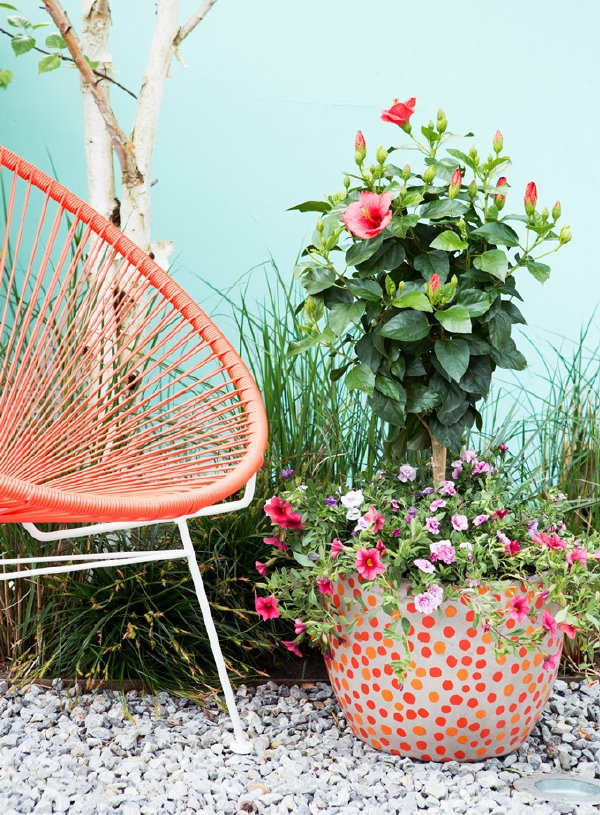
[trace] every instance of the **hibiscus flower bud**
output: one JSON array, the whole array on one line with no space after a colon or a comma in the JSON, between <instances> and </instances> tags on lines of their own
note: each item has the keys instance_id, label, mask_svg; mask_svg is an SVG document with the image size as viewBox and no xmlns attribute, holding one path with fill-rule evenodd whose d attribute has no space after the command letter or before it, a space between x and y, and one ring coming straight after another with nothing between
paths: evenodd
<instances>
[{"instance_id":1,"label":"hibiscus flower bud","mask_svg":"<svg viewBox=\"0 0 600 815\"><path fill-rule=\"evenodd\" d=\"M440 108L437 112L437 129L440 134L444 133L447 127L447 119L444 111Z\"/></svg>"},{"instance_id":2,"label":"hibiscus flower bud","mask_svg":"<svg viewBox=\"0 0 600 815\"><path fill-rule=\"evenodd\" d=\"M434 165L429 165L426 169L423 174L423 179L427 184L431 183L434 179L436 175L436 169Z\"/></svg>"},{"instance_id":3,"label":"hibiscus flower bud","mask_svg":"<svg viewBox=\"0 0 600 815\"><path fill-rule=\"evenodd\" d=\"M561 206L560 201L557 200L554 205L552 209L552 216L554 221L556 221L560 218L561 214Z\"/></svg>"},{"instance_id":4,"label":"hibiscus flower bud","mask_svg":"<svg viewBox=\"0 0 600 815\"><path fill-rule=\"evenodd\" d=\"M475 146L473 145L472 144L469 150L469 156L473 162L477 165L479 164L479 155L477 150Z\"/></svg>"},{"instance_id":5,"label":"hibiscus flower bud","mask_svg":"<svg viewBox=\"0 0 600 815\"><path fill-rule=\"evenodd\" d=\"M401 178L405 181L408 181L411 175L411 169L409 164L406 164L403 169L401 174Z\"/></svg>"},{"instance_id":6,"label":"hibiscus flower bud","mask_svg":"<svg viewBox=\"0 0 600 815\"><path fill-rule=\"evenodd\" d=\"M366 154L366 142L362 131L358 130L355 137L355 161L359 166L364 161Z\"/></svg>"},{"instance_id":7,"label":"hibiscus flower bud","mask_svg":"<svg viewBox=\"0 0 600 815\"><path fill-rule=\"evenodd\" d=\"M347 175L345 175L343 181L344 187L347 191L350 186L351 182L351 181L350 177Z\"/></svg>"},{"instance_id":8,"label":"hibiscus flower bud","mask_svg":"<svg viewBox=\"0 0 600 815\"><path fill-rule=\"evenodd\" d=\"M429 282L429 286L432 292L437 292L441 287L441 281L439 276L437 273L433 273L430 277Z\"/></svg>"},{"instance_id":9,"label":"hibiscus flower bud","mask_svg":"<svg viewBox=\"0 0 600 815\"><path fill-rule=\"evenodd\" d=\"M475 179L473 179L469 185L468 190L468 194L471 200L474 200L478 192L477 183Z\"/></svg>"},{"instance_id":10,"label":"hibiscus flower bud","mask_svg":"<svg viewBox=\"0 0 600 815\"><path fill-rule=\"evenodd\" d=\"M500 211L504 207L505 201L506 196L498 193L494 195L494 203L496 207ZM500 177L496 183L496 187L500 187L507 184L507 177Z\"/></svg>"},{"instance_id":11,"label":"hibiscus flower bud","mask_svg":"<svg viewBox=\"0 0 600 815\"><path fill-rule=\"evenodd\" d=\"M570 226L565 225L561 229L559 235L559 241L560 245L564 244L570 241L572 237L571 230Z\"/></svg>"},{"instance_id":12,"label":"hibiscus flower bud","mask_svg":"<svg viewBox=\"0 0 600 815\"><path fill-rule=\"evenodd\" d=\"M460 169L456 168L453 173L451 177L448 192L448 197L452 199L456 198L460 190L462 181L462 175Z\"/></svg>"},{"instance_id":13,"label":"hibiscus flower bud","mask_svg":"<svg viewBox=\"0 0 600 815\"><path fill-rule=\"evenodd\" d=\"M532 216L535 209L536 204L537 200L537 188L535 182L529 182L526 186L524 197L524 204L527 215Z\"/></svg>"},{"instance_id":14,"label":"hibiscus flower bud","mask_svg":"<svg viewBox=\"0 0 600 815\"><path fill-rule=\"evenodd\" d=\"M493 148L496 154L498 154L502 151L503 145L503 135L500 130L497 130L494 136L493 141Z\"/></svg>"},{"instance_id":15,"label":"hibiscus flower bud","mask_svg":"<svg viewBox=\"0 0 600 815\"><path fill-rule=\"evenodd\" d=\"M387 161L388 153L383 146L380 146L377 151L376 156L378 162L382 165Z\"/></svg>"}]
</instances>

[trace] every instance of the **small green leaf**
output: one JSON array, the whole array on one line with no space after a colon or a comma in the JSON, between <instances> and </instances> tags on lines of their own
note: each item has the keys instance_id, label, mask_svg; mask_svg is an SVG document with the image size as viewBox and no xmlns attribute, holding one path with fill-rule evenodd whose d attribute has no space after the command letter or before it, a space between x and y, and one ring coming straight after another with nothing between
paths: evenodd
<instances>
[{"instance_id":1,"label":"small green leaf","mask_svg":"<svg viewBox=\"0 0 600 815\"><path fill-rule=\"evenodd\" d=\"M526 267L533 277L541 283L544 283L549 278L551 269L547 264L541 263L528 258L525 262Z\"/></svg>"},{"instance_id":2,"label":"small green leaf","mask_svg":"<svg viewBox=\"0 0 600 815\"><path fill-rule=\"evenodd\" d=\"M416 214L411 214L413 215L396 216L393 219L389 227L391 234L399 238L404 238L408 230L413 227L419 222L420 216Z\"/></svg>"},{"instance_id":3,"label":"small green leaf","mask_svg":"<svg viewBox=\"0 0 600 815\"><path fill-rule=\"evenodd\" d=\"M38 73L43 73L51 71L56 69L60 67L61 61L61 57L57 54L51 54L40 59L38 66Z\"/></svg>"},{"instance_id":4,"label":"small green leaf","mask_svg":"<svg viewBox=\"0 0 600 815\"><path fill-rule=\"evenodd\" d=\"M375 383L375 374L367 365L360 363L351 368L346 375L344 383L348 390L359 390L370 396L373 395Z\"/></svg>"},{"instance_id":5,"label":"small green leaf","mask_svg":"<svg viewBox=\"0 0 600 815\"><path fill-rule=\"evenodd\" d=\"M486 252L474 259L474 266L478 269L494 276L504 282L508 269L508 259L504 251L495 249Z\"/></svg>"},{"instance_id":6,"label":"small green leaf","mask_svg":"<svg viewBox=\"0 0 600 815\"><path fill-rule=\"evenodd\" d=\"M50 34L46 39L46 45L48 48L63 49L67 46L63 38L58 34Z\"/></svg>"},{"instance_id":7,"label":"small green leaf","mask_svg":"<svg viewBox=\"0 0 600 815\"><path fill-rule=\"evenodd\" d=\"M307 201L300 204L290 207L287 211L316 212L327 213L331 209L331 205L327 202L313 201Z\"/></svg>"},{"instance_id":8,"label":"small green leaf","mask_svg":"<svg viewBox=\"0 0 600 815\"><path fill-rule=\"evenodd\" d=\"M0 3L0 7L5 8L16 11L17 10L16 7L13 6L7 3L1 2Z\"/></svg>"},{"instance_id":9,"label":"small green leaf","mask_svg":"<svg viewBox=\"0 0 600 815\"><path fill-rule=\"evenodd\" d=\"M394 316L383 325L378 332L381 336L405 342L411 342L420 340L428 335L430 327L425 315L420 311L406 310Z\"/></svg>"},{"instance_id":10,"label":"small green leaf","mask_svg":"<svg viewBox=\"0 0 600 815\"><path fill-rule=\"evenodd\" d=\"M298 341L290 342L288 346L287 353L288 357L294 356L320 344L315 337L311 337Z\"/></svg>"},{"instance_id":11,"label":"small green leaf","mask_svg":"<svg viewBox=\"0 0 600 815\"><path fill-rule=\"evenodd\" d=\"M7 88L13 77L12 71L2 69L4 70L0 70L0 88Z\"/></svg>"},{"instance_id":12,"label":"small green leaf","mask_svg":"<svg viewBox=\"0 0 600 815\"><path fill-rule=\"evenodd\" d=\"M33 27L29 19L19 15L13 15L8 17L7 18L7 22L10 26L20 28L27 29ZM5 6L9 8L11 7Z\"/></svg>"},{"instance_id":13,"label":"small green leaf","mask_svg":"<svg viewBox=\"0 0 600 815\"><path fill-rule=\"evenodd\" d=\"M403 292L393 300L393 306L397 308L413 308L419 311L432 312L433 309L429 300L423 292L419 291L410 291L406 292Z\"/></svg>"},{"instance_id":14,"label":"small green leaf","mask_svg":"<svg viewBox=\"0 0 600 815\"><path fill-rule=\"evenodd\" d=\"M35 47L36 43L35 39L25 34L16 34L11 40L11 46L16 56L22 55Z\"/></svg>"},{"instance_id":15,"label":"small green leaf","mask_svg":"<svg viewBox=\"0 0 600 815\"><path fill-rule=\"evenodd\" d=\"M446 253L439 251L432 251L417 255L414 260L414 266L422 275L427 282L433 273L438 274L440 278L441 284L445 283L449 272L449 259Z\"/></svg>"},{"instance_id":16,"label":"small green leaf","mask_svg":"<svg viewBox=\"0 0 600 815\"><path fill-rule=\"evenodd\" d=\"M458 382L465 373L468 367L470 355L469 347L466 341L459 339L450 338L436 341L434 348L435 353L438 360L448 375L454 380Z\"/></svg>"},{"instance_id":17,"label":"small green leaf","mask_svg":"<svg viewBox=\"0 0 600 815\"><path fill-rule=\"evenodd\" d=\"M495 221L491 221L474 230L471 234L483 237L489 243L496 245L503 245L509 247L519 246L519 238L516 232L509 225Z\"/></svg>"},{"instance_id":18,"label":"small green leaf","mask_svg":"<svg viewBox=\"0 0 600 815\"><path fill-rule=\"evenodd\" d=\"M461 217L469 208L470 204L457 198L455 199L440 199L429 202L423 205L420 215L432 220L437 219L455 217Z\"/></svg>"},{"instance_id":19,"label":"small green leaf","mask_svg":"<svg viewBox=\"0 0 600 815\"><path fill-rule=\"evenodd\" d=\"M350 303L337 303L331 309L328 316L328 323L335 334L339 337L343 334L348 325L357 323L364 312L364 304L361 300Z\"/></svg>"},{"instance_id":20,"label":"small green leaf","mask_svg":"<svg viewBox=\"0 0 600 815\"><path fill-rule=\"evenodd\" d=\"M473 330L468 310L464 306L452 305L448 309L441 311L436 311L435 315L439 321L447 331L458 333L469 333Z\"/></svg>"},{"instance_id":21,"label":"small green leaf","mask_svg":"<svg viewBox=\"0 0 600 815\"><path fill-rule=\"evenodd\" d=\"M386 396L396 401L404 403L406 402L406 393L400 383L388 377L377 374L375 378L375 388Z\"/></svg>"},{"instance_id":22,"label":"small green leaf","mask_svg":"<svg viewBox=\"0 0 600 815\"><path fill-rule=\"evenodd\" d=\"M496 298L496 293L473 288L469 288L461 292L457 298L456 304L465 308L471 317L477 317L481 316L487 312Z\"/></svg>"},{"instance_id":23,"label":"small green leaf","mask_svg":"<svg viewBox=\"0 0 600 815\"><path fill-rule=\"evenodd\" d=\"M346 252L346 264L349 266L356 266L362 263L372 257L382 245L384 238L383 233L374 238L367 240L355 242Z\"/></svg>"},{"instance_id":24,"label":"small green leaf","mask_svg":"<svg viewBox=\"0 0 600 815\"><path fill-rule=\"evenodd\" d=\"M444 230L431 242L430 247L436 249L449 252L452 251L461 251L468 247L468 243L461 239L459 235L451 230Z\"/></svg>"},{"instance_id":25,"label":"small green leaf","mask_svg":"<svg viewBox=\"0 0 600 815\"><path fill-rule=\"evenodd\" d=\"M355 296L368 301L377 302L382 298L383 292L380 285L375 281L367 279L354 278L346 280L346 286Z\"/></svg>"},{"instance_id":26,"label":"small green leaf","mask_svg":"<svg viewBox=\"0 0 600 815\"><path fill-rule=\"evenodd\" d=\"M292 552L294 558L298 564L304 567L311 568L315 568L315 562L306 555L296 551Z\"/></svg>"}]
</instances>

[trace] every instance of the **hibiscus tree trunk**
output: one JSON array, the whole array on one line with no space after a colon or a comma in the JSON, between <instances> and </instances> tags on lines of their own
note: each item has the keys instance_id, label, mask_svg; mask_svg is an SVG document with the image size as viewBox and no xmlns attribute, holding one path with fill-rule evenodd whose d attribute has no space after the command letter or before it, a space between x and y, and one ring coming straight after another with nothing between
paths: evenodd
<instances>
[{"instance_id":1,"label":"hibiscus tree trunk","mask_svg":"<svg viewBox=\"0 0 600 815\"><path fill-rule=\"evenodd\" d=\"M441 481L446 480L446 470L447 448L438 441L430 432L431 443L432 447L432 458L433 480L434 486L437 487Z\"/></svg>"}]
</instances>

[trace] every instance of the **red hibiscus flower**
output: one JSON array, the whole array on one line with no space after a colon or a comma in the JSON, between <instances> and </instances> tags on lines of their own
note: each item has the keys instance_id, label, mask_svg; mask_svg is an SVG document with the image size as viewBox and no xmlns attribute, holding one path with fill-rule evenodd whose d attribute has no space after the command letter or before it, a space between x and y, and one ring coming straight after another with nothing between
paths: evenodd
<instances>
[{"instance_id":1,"label":"red hibiscus flower","mask_svg":"<svg viewBox=\"0 0 600 815\"><path fill-rule=\"evenodd\" d=\"M379 194L366 191L362 191L359 201L349 205L342 215L342 219L348 230L357 237L366 240L374 237L379 234L392 222L392 212L390 208L391 200L391 194L386 192Z\"/></svg>"},{"instance_id":2,"label":"red hibiscus flower","mask_svg":"<svg viewBox=\"0 0 600 815\"><path fill-rule=\"evenodd\" d=\"M499 211L502 209L504 205L506 197L505 195L498 193L494 194L494 203ZM504 177L500 177L496 183L496 187L500 187L507 184L507 178L503 176Z\"/></svg>"},{"instance_id":3,"label":"red hibiscus flower","mask_svg":"<svg viewBox=\"0 0 600 815\"><path fill-rule=\"evenodd\" d=\"M398 99L394 99L391 107L381 112L381 119L384 121L396 124L402 127L406 125L409 121L414 112L414 108L416 104L416 98L413 97L402 104Z\"/></svg>"}]
</instances>

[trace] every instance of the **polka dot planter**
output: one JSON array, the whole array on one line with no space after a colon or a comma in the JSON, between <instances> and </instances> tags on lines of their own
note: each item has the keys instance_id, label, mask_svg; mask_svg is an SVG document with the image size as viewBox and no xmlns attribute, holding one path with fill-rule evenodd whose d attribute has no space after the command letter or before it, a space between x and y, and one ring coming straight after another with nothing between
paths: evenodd
<instances>
[{"instance_id":1,"label":"polka dot planter","mask_svg":"<svg viewBox=\"0 0 600 815\"><path fill-rule=\"evenodd\" d=\"M403 585L401 608L411 625L407 638L414 665L401 684L388 662L405 657L402 642L385 635L392 619L381 609L381 593L377 587L355 575L339 582L331 600L334 608L342 610L348 620L356 619L357 625L347 634L345 624L339 625L340 639L332 638L326 664L335 694L353 733L374 748L427 761L474 761L505 755L519 748L534 727L548 698L557 672L542 669L542 654L521 648L517 654L496 657L490 634L473 627L474 612L466 602L459 600L444 602L433 615L424 615L416 610ZM529 631L539 627L543 601L534 591L529 591L529 603L539 618L529 622ZM553 654L562 649L562 635L553 638L549 633L542 644L543 651ZM507 601L524 588L506 583L500 594L494 589L494 596ZM507 636L516 624L511 617L505 620ZM354 597L347 611L345 596Z\"/></svg>"}]
</instances>

